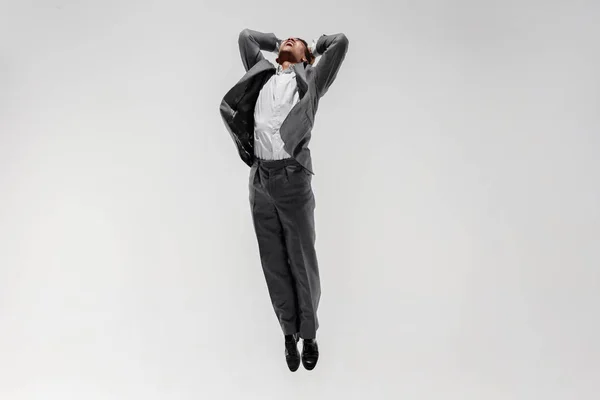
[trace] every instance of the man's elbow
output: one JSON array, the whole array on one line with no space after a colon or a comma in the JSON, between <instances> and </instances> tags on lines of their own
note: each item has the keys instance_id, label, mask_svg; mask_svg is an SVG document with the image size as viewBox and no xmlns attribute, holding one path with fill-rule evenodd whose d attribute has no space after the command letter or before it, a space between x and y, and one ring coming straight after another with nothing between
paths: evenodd
<instances>
[{"instance_id":1,"label":"man's elbow","mask_svg":"<svg viewBox=\"0 0 600 400\"><path fill-rule=\"evenodd\" d=\"M339 46L345 53L347 50L349 45L349 41L347 37L344 33L339 33L336 38L336 46Z\"/></svg>"},{"instance_id":2,"label":"man's elbow","mask_svg":"<svg viewBox=\"0 0 600 400\"><path fill-rule=\"evenodd\" d=\"M239 41L241 41L248 38L251 34L249 29L247 27L240 32L238 37Z\"/></svg>"}]
</instances>

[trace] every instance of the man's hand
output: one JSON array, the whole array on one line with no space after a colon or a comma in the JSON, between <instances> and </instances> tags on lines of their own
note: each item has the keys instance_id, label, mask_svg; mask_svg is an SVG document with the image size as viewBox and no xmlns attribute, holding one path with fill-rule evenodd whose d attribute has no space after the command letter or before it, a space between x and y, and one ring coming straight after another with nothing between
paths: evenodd
<instances>
[{"instance_id":1,"label":"man's hand","mask_svg":"<svg viewBox=\"0 0 600 400\"><path fill-rule=\"evenodd\" d=\"M311 53L315 58L319 56L318 51L317 53L316 46L317 42L316 40L312 40L312 42L309 46L309 50Z\"/></svg>"},{"instance_id":2,"label":"man's hand","mask_svg":"<svg viewBox=\"0 0 600 400\"><path fill-rule=\"evenodd\" d=\"M277 44L274 50L273 51L274 54L278 55L279 53L280 48L283 41L284 40L282 40L278 38L277 40Z\"/></svg>"}]
</instances>

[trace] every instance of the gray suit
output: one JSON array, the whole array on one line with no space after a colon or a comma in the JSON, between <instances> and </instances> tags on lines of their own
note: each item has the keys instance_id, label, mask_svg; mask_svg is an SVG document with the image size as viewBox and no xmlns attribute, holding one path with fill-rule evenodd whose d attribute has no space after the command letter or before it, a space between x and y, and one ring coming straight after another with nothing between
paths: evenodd
<instances>
[{"instance_id":1,"label":"gray suit","mask_svg":"<svg viewBox=\"0 0 600 400\"><path fill-rule=\"evenodd\" d=\"M285 144L284 149L292 158L282 160L266 161L257 159L254 154L254 110L260 90L276 70L275 66L262 55L261 50L273 52L281 41L272 33L265 33L244 29L239 36L239 47L246 74L225 95L221 102L220 113L227 129L233 139L242 160L250 167L249 198L263 269L273 306L284 334L300 333L301 337L307 339L314 338L319 325L316 312L321 294L317 259L314 246L316 237L314 223L315 200L311 186L312 174L312 162L308 146L314 121L320 98L324 96L335 79L348 49L348 40L344 34L322 35L316 43L316 50L321 56L316 66L305 63L297 63L292 66L295 72L300 100L290 111L280 128L280 135Z\"/></svg>"},{"instance_id":2,"label":"gray suit","mask_svg":"<svg viewBox=\"0 0 600 400\"><path fill-rule=\"evenodd\" d=\"M335 79L348 49L348 40L343 33L331 35L322 35L317 42L317 51L321 56L316 66L300 63L293 65L296 76L300 99L288 116L280 128L281 139L285 142L285 151L313 174L309 146L312 128L319 103L319 99L324 96ZM247 72L225 95L221 102L220 111L223 120L237 147L240 156L247 165L252 166L254 158L254 108L261 88L276 71L275 66L262 55L261 50L273 51L280 40L272 33L265 33L244 29L239 36L239 46L243 64Z\"/></svg>"}]
</instances>

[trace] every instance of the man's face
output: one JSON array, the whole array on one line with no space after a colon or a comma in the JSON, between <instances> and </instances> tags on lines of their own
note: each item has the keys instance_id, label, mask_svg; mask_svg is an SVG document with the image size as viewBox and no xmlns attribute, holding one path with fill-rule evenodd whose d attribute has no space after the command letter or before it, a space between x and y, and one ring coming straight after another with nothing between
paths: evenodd
<instances>
[{"instance_id":1,"label":"man's face","mask_svg":"<svg viewBox=\"0 0 600 400\"><path fill-rule=\"evenodd\" d=\"M293 56L292 58L297 62L301 62L301 61L306 59L305 55L306 49L304 43L298 38L293 37L283 40L280 49L279 54L286 53Z\"/></svg>"}]
</instances>

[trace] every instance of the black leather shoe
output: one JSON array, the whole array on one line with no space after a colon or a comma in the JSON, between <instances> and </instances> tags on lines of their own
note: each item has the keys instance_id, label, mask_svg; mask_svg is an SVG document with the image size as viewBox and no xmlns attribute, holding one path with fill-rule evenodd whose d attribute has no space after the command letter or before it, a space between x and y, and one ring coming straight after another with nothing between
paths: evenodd
<instances>
[{"instance_id":1,"label":"black leather shoe","mask_svg":"<svg viewBox=\"0 0 600 400\"><path fill-rule=\"evenodd\" d=\"M298 333L293 335L285 335L285 354L286 360L288 367L292 372L296 371L299 367L300 363L300 356L297 345L299 338Z\"/></svg>"},{"instance_id":2,"label":"black leather shoe","mask_svg":"<svg viewBox=\"0 0 600 400\"><path fill-rule=\"evenodd\" d=\"M302 359L302 363L305 369L310 370L314 369L318 360L319 354L318 347L316 339L304 339L303 342Z\"/></svg>"}]
</instances>

